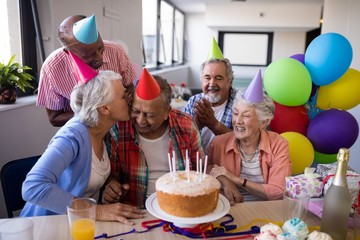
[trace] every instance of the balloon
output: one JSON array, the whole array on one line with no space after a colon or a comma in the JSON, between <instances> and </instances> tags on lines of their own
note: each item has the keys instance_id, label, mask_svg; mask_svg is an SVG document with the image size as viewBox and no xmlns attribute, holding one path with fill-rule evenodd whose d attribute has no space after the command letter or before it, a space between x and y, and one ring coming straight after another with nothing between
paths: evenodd
<instances>
[{"instance_id":1,"label":"balloon","mask_svg":"<svg viewBox=\"0 0 360 240\"><path fill-rule=\"evenodd\" d=\"M319 113L309 124L307 131L307 136L313 145L314 149L319 152L326 154L333 154L337 153L340 148L350 148L354 144L357 139L359 132L359 127L357 121L349 112L342 110L335 109L331 109Z\"/></svg>"},{"instance_id":2,"label":"balloon","mask_svg":"<svg viewBox=\"0 0 360 240\"><path fill-rule=\"evenodd\" d=\"M339 78L346 72L350 65L353 57L352 49L351 45L347 39L343 36L337 33L326 33L320 35L313 40L309 45L306 50L305 55L305 65L310 73L312 81L317 85L321 86L329 84L333 82Z\"/></svg>"},{"instance_id":3,"label":"balloon","mask_svg":"<svg viewBox=\"0 0 360 240\"><path fill-rule=\"evenodd\" d=\"M298 61L294 59L290 58L283 58L278 60L271 63L267 68L264 75L264 87L269 96L275 101L283 105L288 106L296 106L303 105L309 98L311 91L311 82L310 75L305 66Z\"/></svg>"},{"instance_id":4,"label":"balloon","mask_svg":"<svg viewBox=\"0 0 360 240\"><path fill-rule=\"evenodd\" d=\"M292 162L292 175L295 175L303 173L305 168L310 167L313 161L314 157L314 149L310 141L303 135L299 133L295 132L286 132L281 134L288 142L289 144L290 157Z\"/></svg>"},{"instance_id":5,"label":"balloon","mask_svg":"<svg viewBox=\"0 0 360 240\"><path fill-rule=\"evenodd\" d=\"M333 163L337 161L337 154L326 154L315 151L314 161L317 163L322 164L328 164Z\"/></svg>"},{"instance_id":6,"label":"balloon","mask_svg":"<svg viewBox=\"0 0 360 240\"><path fill-rule=\"evenodd\" d=\"M331 108L336 108L344 110L350 109L356 106L360 103L360 72L350 67L344 75L334 82L328 85L320 87L317 98L317 107L324 110Z\"/></svg>"},{"instance_id":7,"label":"balloon","mask_svg":"<svg viewBox=\"0 0 360 240\"><path fill-rule=\"evenodd\" d=\"M308 116L307 111L304 105L291 107L282 105L274 101L275 105L275 112L274 117L269 126L274 131L280 134L284 132L297 132L306 135L307 128L308 124Z\"/></svg>"},{"instance_id":8,"label":"balloon","mask_svg":"<svg viewBox=\"0 0 360 240\"><path fill-rule=\"evenodd\" d=\"M303 64L304 64L304 60L305 56L304 54L295 54L289 57L297 60Z\"/></svg>"}]
</instances>

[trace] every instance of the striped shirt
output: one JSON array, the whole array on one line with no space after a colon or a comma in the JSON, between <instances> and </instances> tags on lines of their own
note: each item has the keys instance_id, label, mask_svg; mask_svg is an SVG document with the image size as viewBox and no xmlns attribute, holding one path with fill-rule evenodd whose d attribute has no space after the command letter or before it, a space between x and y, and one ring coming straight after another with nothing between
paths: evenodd
<instances>
[{"instance_id":1,"label":"striped shirt","mask_svg":"<svg viewBox=\"0 0 360 240\"><path fill-rule=\"evenodd\" d=\"M232 129L232 108L235 96L237 92L234 88L231 87L229 97L226 104L224 112L221 118L217 120L219 121L227 127L231 129ZM204 93L200 93L191 97L186 105L183 111L189 114L193 117L195 116L194 107L195 103L205 97ZM206 128L200 129L200 133L202 137L203 138L205 129ZM205 143L204 139L203 139L202 140L203 144L209 145L209 143Z\"/></svg>"},{"instance_id":2,"label":"striped shirt","mask_svg":"<svg viewBox=\"0 0 360 240\"><path fill-rule=\"evenodd\" d=\"M130 120L123 122L118 122L110 131L106 138L107 147L110 157L112 173L120 176L119 182L123 184L128 183L130 188L125 196L124 203L135 205L140 208L144 208L147 193L149 174L148 165L143 151L139 145L139 138ZM169 154L175 151L177 163L176 166L177 170L185 170L185 162L186 150L188 150L190 161L190 169L196 167L196 153L199 152L199 156L203 159L204 154L201 142L201 138L197 128L189 115L178 110L171 109L168 120L168 132L170 141L169 148ZM156 145L152 150L157 151Z\"/></svg>"},{"instance_id":3,"label":"striped shirt","mask_svg":"<svg viewBox=\"0 0 360 240\"><path fill-rule=\"evenodd\" d=\"M65 53L61 47L51 53L47 58L41 68L38 93L37 102L37 106L44 107L48 109L70 111L70 95L74 87L77 83L72 65L72 60L69 54ZM136 77L136 73L133 69L132 64L123 48L117 44L109 41L103 40L104 44L103 63L99 70L111 70L120 74L123 78L123 84L126 86L134 81Z\"/></svg>"}]
</instances>

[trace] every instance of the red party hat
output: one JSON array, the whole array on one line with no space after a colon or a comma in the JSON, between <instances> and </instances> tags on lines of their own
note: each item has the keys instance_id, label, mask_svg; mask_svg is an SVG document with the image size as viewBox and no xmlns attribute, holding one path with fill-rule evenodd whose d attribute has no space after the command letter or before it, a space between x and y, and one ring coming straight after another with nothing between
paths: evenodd
<instances>
[{"instance_id":1,"label":"red party hat","mask_svg":"<svg viewBox=\"0 0 360 240\"><path fill-rule=\"evenodd\" d=\"M76 78L77 82L85 84L98 75L98 72L94 69L92 68L83 61L78 57L70 51L69 52L69 53L73 61L73 66L75 70Z\"/></svg>"},{"instance_id":2,"label":"red party hat","mask_svg":"<svg viewBox=\"0 0 360 240\"><path fill-rule=\"evenodd\" d=\"M144 100L152 100L156 98L160 95L160 87L156 80L153 77L147 70L145 67L142 72L136 88L136 93L138 97Z\"/></svg>"}]
</instances>

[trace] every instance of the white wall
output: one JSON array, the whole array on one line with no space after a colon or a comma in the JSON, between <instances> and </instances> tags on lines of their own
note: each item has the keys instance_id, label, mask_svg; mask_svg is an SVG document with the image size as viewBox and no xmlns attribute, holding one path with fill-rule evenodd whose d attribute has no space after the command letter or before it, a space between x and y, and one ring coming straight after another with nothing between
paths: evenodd
<instances>
[{"instance_id":1,"label":"white wall","mask_svg":"<svg viewBox=\"0 0 360 240\"><path fill-rule=\"evenodd\" d=\"M350 67L355 69L360 70L360 29L358 25L360 21L360 1L358 0L325 0L324 15L324 22L322 30L322 33L331 32L336 32L341 34L345 36L350 42L352 46L353 52L353 58L352 63ZM350 160L349 165L360 172L360 138L358 138L354 145L350 148ZM348 111L357 119L360 124L360 105Z\"/></svg>"}]
</instances>

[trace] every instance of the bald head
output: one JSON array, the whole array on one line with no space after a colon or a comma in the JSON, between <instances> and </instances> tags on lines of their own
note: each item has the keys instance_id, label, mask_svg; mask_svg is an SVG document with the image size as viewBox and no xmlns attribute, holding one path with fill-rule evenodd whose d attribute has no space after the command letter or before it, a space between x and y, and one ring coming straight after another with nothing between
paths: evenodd
<instances>
[{"instance_id":1,"label":"bald head","mask_svg":"<svg viewBox=\"0 0 360 240\"><path fill-rule=\"evenodd\" d=\"M75 15L67 18L59 25L58 30L58 38L61 44L65 47L76 41L76 40L73 34L73 27L74 23L75 23L87 17L83 15Z\"/></svg>"}]
</instances>

